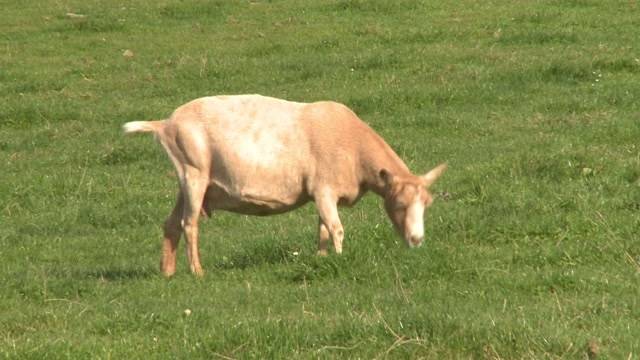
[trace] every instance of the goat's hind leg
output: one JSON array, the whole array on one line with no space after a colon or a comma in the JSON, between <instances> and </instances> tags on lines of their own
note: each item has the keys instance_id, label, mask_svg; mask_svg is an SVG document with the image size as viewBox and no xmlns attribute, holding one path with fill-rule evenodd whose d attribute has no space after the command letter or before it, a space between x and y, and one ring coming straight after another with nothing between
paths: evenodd
<instances>
[{"instance_id":1,"label":"goat's hind leg","mask_svg":"<svg viewBox=\"0 0 640 360\"><path fill-rule=\"evenodd\" d=\"M204 197L208 186L208 179L201 176L202 172L194 169L190 169L186 171L186 178L182 185L182 190L184 197L183 225L185 237L187 253L187 257L189 262L191 272L196 275L201 276L204 274L200 263L198 245L198 222L202 209Z\"/></svg>"},{"instance_id":2,"label":"goat's hind leg","mask_svg":"<svg viewBox=\"0 0 640 360\"><path fill-rule=\"evenodd\" d=\"M175 205L171 213L165 221L163 229L164 235L163 234L162 257L160 267L163 274L168 277L172 276L176 270L176 256L177 248L182 231L182 222L184 206L184 196L181 190L179 191Z\"/></svg>"}]
</instances>

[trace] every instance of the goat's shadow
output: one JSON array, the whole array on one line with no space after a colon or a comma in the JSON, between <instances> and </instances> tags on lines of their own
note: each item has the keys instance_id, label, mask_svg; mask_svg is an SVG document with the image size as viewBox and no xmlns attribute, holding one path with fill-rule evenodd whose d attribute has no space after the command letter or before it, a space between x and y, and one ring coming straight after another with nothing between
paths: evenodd
<instances>
[{"instance_id":1,"label":"goat's shadow","mask_svg":"<svg viewBox=\"0 0 640 360\"><path fill-rule=\"evenodd\" d=\"M266 248L265 247L251 248L244 251L236 252L217 260L211 264L212 268L223 271L226 270L244 270L265 265L284 264L294 261L299 251L291 246L275 246Z\"/></svg>"}]
</instances>

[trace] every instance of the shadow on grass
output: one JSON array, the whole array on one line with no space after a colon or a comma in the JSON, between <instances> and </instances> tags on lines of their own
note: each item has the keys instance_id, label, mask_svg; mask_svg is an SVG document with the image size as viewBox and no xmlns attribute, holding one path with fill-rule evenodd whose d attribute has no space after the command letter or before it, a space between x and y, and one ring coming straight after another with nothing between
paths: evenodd
<instances>
[{"instance_id":1,"label":"shadow on grass","mask_svg":"<svg viewBox=\"0 0 640 360\"><path fill-rule=\"evenodd\" d=\"M264 265L279 264L285 264L294 260L296 251L293 247L285 244L260 243L250 248L244 249L227 257L223 257L221 261L216 262L213 266L217 269L222 270L243 270Z\"/></svg>"},{"instance_id":2,"label":"shadow on grass","mask_svg":"<svg viewBox=\"0 0 640 360\"><path fill-rule=\"evenodd\" d=\"M261 246L234 254L214 263L213 268L218 271L262 271L256 269L262 267L283 282L299 284L334 279L350 272L349 257L332 254L326 257L322 257L307 252L303 255L289 246L280 244L276 246L270 246L264 251L259 250L264 248ZM356 275L352 274L351 280L358 280Z\"/></svg>"}]
</instances>

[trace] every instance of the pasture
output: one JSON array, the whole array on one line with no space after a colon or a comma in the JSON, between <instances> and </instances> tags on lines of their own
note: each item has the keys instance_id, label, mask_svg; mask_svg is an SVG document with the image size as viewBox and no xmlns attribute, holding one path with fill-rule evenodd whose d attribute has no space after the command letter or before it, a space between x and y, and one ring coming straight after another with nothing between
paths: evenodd
<instances>
[{"instance_id":1,"label":"pasture","mask_svg":"<svg viewBox=\"0 0 640 360\"><path fill-rule=\"evenodd\" d=\"M361 0L203 1L186 0L80 1L2 1L0 5L0 344L1 358L422 358L439 359L584 358L638 359L640 348L640 3L630 1L560 0L520 1L365 1ZM425 245L408 250L385 215L381 199L370 193L354 207L340 210L346 236L342 256L315 257L317 216L312 205L278 216L259 218L219 212L201 223L200 253L206 275L200 280L189 273L181 241L176 276L166 280L159 272L161 225L173 206L177 186L173 168L160 145L149 136L124 137L120 126L128 121L164 118L185 101L206 95L256 93L299 101L336 100L349 106L396 150L414 172L421 173L444 161L450 168L433 187L436 198L425 219Z\"/></svg>"}]
</instances>

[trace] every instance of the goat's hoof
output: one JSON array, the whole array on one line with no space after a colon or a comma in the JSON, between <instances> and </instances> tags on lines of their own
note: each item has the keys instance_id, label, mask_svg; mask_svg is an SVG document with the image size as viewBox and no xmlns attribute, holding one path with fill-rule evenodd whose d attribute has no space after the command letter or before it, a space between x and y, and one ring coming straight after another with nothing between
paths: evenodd
<instances>
[{"instance_id":1,"label":"goat's hoof","mask_svg":"<svg viewBox=\"0 0 640 360\"><path fill-rule=\"evenodd\" d=\"M175 268L168 268L170 267L164 268L166 267L161 266L161 269L160 269L162 273L165 278L169 278L173 276L175 273Z\"/></svg>"},{"instance_id":2,"label":"goat's hoof","mask_svg":"<svg viewBox=\"0 0 640 360\"><path fill-rule=\"evenodd\" d=\"M202 278L204 275L204 271L203 269L198 267L199 268L195 268L191 269L192 274L199 278Z\"/></svg>"}]
</instances>

